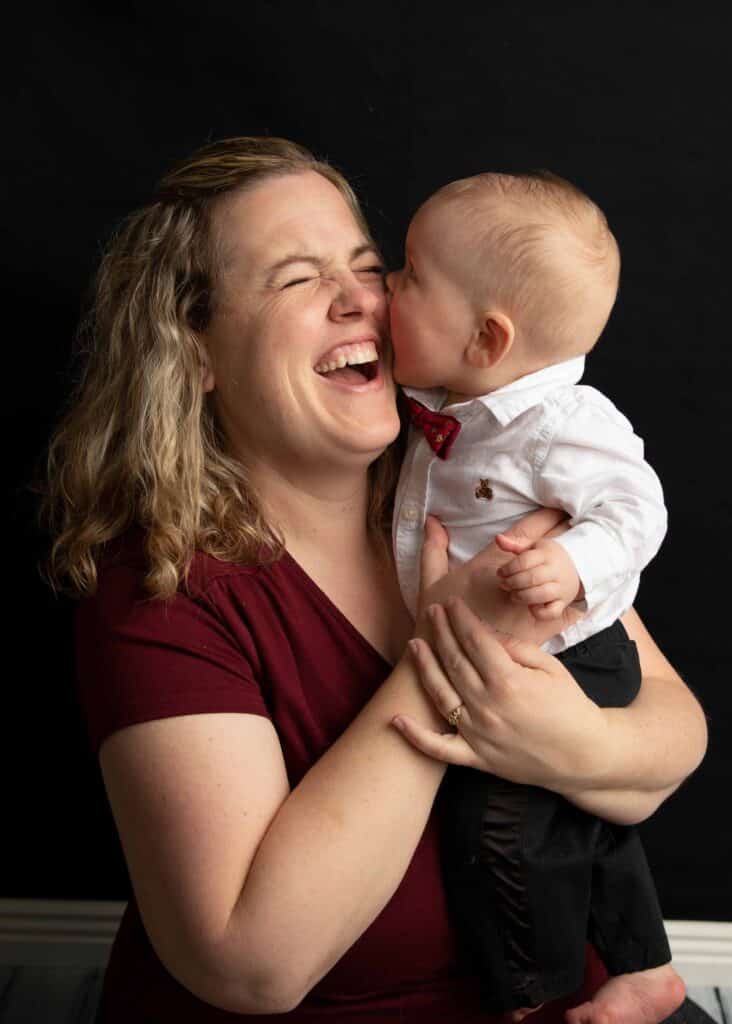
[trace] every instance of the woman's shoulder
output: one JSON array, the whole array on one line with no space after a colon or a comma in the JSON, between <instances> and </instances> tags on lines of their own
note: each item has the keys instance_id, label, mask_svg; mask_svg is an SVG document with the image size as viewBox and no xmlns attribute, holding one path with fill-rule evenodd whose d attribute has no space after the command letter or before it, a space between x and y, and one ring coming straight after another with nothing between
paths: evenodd
<instances>
[{"instance_id":1,"label":"woman's shoulder","mask_svg":"<svg viewBox=\"0 0 732 1024\"><path fill-rule=\"evenodd\" d=\"M291 576L291 567L287 558L274 562L252 563L222 559L202 550L196 550L172 600L203 600L214 587L249 589L258 587L263 574L273 574L285 578ZM142 528L134 526L106 545L99 559L98 570L98 583L95 596L99 598L122 587L126 590L136 592L140 600L149 599L150 595L145 588L145 580L149 567L149 560L146 548L146 534Z\"/></svg>"},{"instance_id":2,"label":"woman's shoulder","mask_svg":"<svg viewBox=\"0 0 732 1024\"><path fill-rule=\"evenodd\" d=\"M297 619L305 608L319 603L313 587L285 551L278 560L259 564L226 561L200 550L195 552L185 576L171 596L153 596L146 584L149 567L144 531L135 527L107 546L99 563L97 587L93 595L81 601L76 612L76 640L95 647L111 642L129 648L131 641L165 649L188 647L209 650L224 644L233 651L245 654L254 663L258 663L258 652L278 643L285 623Z\"/></svg>"},{"instance_id":3,"label":"woman's shoulder","mask_svg":"<svg viewBox=\"0 0 732 1024\"><path fill-rule=\"evenodd\" d=\"M184 714L224 712L268 714L260 684L261 668L257 642L233 601L209 599L209 594L218 581L253 579L253 569L196 555L191 572L191 585L167 599L153 599L144 586L147 564L143 531L133 529L108 546L100 563L98 585L94 595L80 602L75 615L75 637L77 689L94 748L98 750L105 737L123 727L149 720Z\"/></svg>"}]
</instances>

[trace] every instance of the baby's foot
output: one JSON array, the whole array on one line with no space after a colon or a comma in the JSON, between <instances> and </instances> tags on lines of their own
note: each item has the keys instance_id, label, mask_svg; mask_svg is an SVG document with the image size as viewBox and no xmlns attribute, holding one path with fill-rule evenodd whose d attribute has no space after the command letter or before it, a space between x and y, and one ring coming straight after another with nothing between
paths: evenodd
<instances>
[{"instance_id":1,"label":"baby's foot","mask_svg":"<svg viewBox=\"0 0 732 1024\"><path fill-rule=\"evenodd\" d=\"M525 1019L524 1018L540 1009L544 1004L542 1003L535 1007L526 1007L517 1009L506 1014L507 1021L511 1024L518 1024Z\"/></svg>"},{"instance_id":2,"label":"baby's foot","mask_svg":"<svg viewBox=\"0 0 732 1024\"><path fill-rule=\"evenodd\" d=\"M681 1003L685 996L685 985L672 966L668 964L654 969L613 977L600 988L592 1000L566 1012L566 1024L658 1024L671 1014Z\"/></svg>"}]
</instances>

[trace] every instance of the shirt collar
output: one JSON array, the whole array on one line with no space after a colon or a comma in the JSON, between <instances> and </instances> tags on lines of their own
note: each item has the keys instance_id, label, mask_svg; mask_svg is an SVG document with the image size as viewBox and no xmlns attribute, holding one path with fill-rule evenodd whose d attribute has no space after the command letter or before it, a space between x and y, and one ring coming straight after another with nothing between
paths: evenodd
<instances>
[{"instance_id":1,"label":"shirt collar","mask_svg":"<svg viewBox=\"0 0 732 1024\"><path fill-rule=\"evenodd\" d=\"M416 398L433 411L445 412L450 408L450 414L461 420L461 413L479 403L489 410L503 427L527 410L541 402L549 392L560 386L575 384L582 378L586 357L578 356L558 364L554 364L520 378L490 393L472 398L465 402L442 408L446 393L444 388L424 389L404 388L405 394Z\"/></svg>"}]
</instances>

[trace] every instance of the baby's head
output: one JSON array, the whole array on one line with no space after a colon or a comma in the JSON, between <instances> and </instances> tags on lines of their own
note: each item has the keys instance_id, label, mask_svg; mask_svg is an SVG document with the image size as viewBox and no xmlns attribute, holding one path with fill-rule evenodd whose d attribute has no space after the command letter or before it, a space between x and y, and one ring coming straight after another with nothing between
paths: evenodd
<instances>
[{"instance_id":1,"label":"baby's head","mask_svg":"<svg viewBox=\"0 0 732 1024\"><path fill-rule=\"evenodd\" d=\"M456 394L469 396L488 392L529 373L591 350L604 328L616 298L620 264L618 246L601 210L573 185L547 172L520 175L482 174L448 184L428 199L416 213L408 229L404 269L388 276L397 381L418 387L441 386Z\"/></svg>"}]
</instances>

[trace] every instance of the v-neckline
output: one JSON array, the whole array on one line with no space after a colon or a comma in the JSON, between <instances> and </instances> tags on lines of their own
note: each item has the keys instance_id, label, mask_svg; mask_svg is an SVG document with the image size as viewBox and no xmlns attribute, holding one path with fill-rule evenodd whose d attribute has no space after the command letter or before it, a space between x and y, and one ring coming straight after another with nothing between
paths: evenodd
<instances>
[{"instance_id":1,"label":"v-neckline","mask_svg":"<svg viewBox=\"0 0 732 1024\"><path fill-rule=\"evenodd\" d=\"M332 613L359 642L365 648L369 651L391 670L395 667L395 663L391 662L388 658L377 649L338 607L329 596L306 571L294 557L285 549L283 557L289 561L310 589L320 598L321 602L328 606Z\"/></svg>"}]
</instances>

